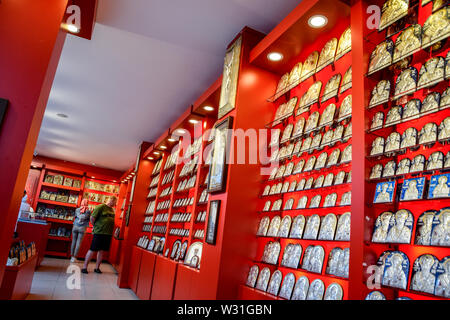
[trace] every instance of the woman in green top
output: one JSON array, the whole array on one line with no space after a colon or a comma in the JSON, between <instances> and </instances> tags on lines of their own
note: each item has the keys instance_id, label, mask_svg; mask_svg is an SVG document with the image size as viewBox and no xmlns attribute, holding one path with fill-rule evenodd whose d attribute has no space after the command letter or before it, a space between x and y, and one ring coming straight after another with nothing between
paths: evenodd
<instances>
[{"instance_id":1,"label":"woman in green top","mask_svg":"<svg viewBox=\"0 0 450 320\"><path fill-rule=\"evenodd\" d=\"M91 215L91 223L93 226L93 238L90 249L87 254L85 259L84 266L81 272L87 274L87 267L94 253L97 252L97 256L96 267L93 272L102 273L99 268L103 258L104 252L109 251L114 227L115 209L117 198L113 196L109 200L107 204L103 204L96 207L94 211Z\"/></svg>"}]
</instances>

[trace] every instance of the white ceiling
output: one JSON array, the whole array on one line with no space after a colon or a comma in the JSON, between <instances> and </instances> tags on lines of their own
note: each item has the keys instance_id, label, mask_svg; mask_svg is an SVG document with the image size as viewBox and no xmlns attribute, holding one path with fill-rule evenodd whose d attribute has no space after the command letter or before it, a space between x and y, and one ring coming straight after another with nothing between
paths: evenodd
<instances>
[{"instance_id":1,"label":"white ceiling","mask_svg":"<svg viewBox=\"0 0 450 320\"><path fill-rule=\"evenodd\" d=\"M134 163L140 141L154 141L220 76L226 46L245 25L266 33L271 30L302 1L295 0L99 0L97 20L91 42L68 34L48 103L36 149L39 155L120 170L126 170ZM70 118L64 119L57 117L57 113L67 114Z\"/></svg>"}]
</instances>

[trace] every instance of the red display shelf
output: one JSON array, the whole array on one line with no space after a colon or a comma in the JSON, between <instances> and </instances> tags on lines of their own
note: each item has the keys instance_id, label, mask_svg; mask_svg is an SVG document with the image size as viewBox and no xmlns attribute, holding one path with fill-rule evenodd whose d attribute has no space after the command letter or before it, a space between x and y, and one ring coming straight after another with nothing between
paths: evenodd
<instances>
[{"instance_id":1,"label":"red display shelf","mask_svg":"<svg viewBox=\"0 0 450 320\"><path fill-rule=\"evenodd\" d=\"M47 221L53 223L64 224L68 224L73 225L73 220L67 220L51 218L43 218Z\"/></svg>"},{"instance_id":2,"label":"red display shelf","mask_svg":"<svg viewBox=\"0 0 450 320\"><path fill-rule=\"evenodd\" d=\"M35 270L39 256L35 255L29 259L22 264L18 266L6 266L5 274L1 283L0 292L0 300L25 300L30 292Z\"/></svg>"},{"instance_id":3,"label":"red display shelf","mask_svg":"<svg viewBox=\"0 0 450 320\"><path fill-rule=\"evenodd\" d=\"M65 237L53 236L49 235L48 238L48 240L63 241L70 242L73 240L69 237Z\"/></svg>"},{"instance_id":4,"label":"red display shelf","mask_svg":"<svg viewBox=\"0 0 450 320\"><path fill-rule=\"evenodd\" d=\"M47 200L39 199L38 199L37 203L42 203L47 204L60 206L73 208L77 208L79 206L76 204L72 204L60 202Z\"/></svg>"},{"instance_id":5,"label":"red display shelf","mask_svg":"<svg viewBox=\"0 0 450 320\"><path fill-rule=\"evenodd\" d=\"M69 255L69 253L68 252L52 251L45 251L45 255L52 256L63 257L67 258Z\"/></svg>"},{"instance_id":6,"label":"red display shelf","mask_svg":"<svg viewBox=\"0 0 450 320\"><path fill-rule=\"evenodd\" d=\"M116 193L108 192L92 189L85 188L83 191L85 192L101 194L106 195L113 195L117 197L120 194Z\"/></svg>"},{"instance_id":7,"label":"red display shelf","mask_svg":"<svg viewBox=\"0 0 450 320\"><path fill-rule=\"evenodd\" d=\"M44 182L43 181L42 186L55 188L67 190L79 192L81 191L81 188L77 188L71 187L61 185L53 184Z\"/></svg>"}]
</instances>

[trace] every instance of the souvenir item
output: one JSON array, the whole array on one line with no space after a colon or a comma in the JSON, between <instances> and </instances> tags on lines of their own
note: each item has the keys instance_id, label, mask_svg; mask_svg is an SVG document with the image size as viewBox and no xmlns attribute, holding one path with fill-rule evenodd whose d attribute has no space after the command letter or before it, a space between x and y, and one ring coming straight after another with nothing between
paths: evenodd
<instances>
[{"instance_id":1,"label":"souvenir item","mask_svg":"<svg viewBox=\"0 0 450 320\"><path fill-rule=\"evenodd\" d=\"M278 270L277 270L273 273L268 286L267 292L270 294L277 296L279 291L282 279L282 273Z\"/></svg>"},{"instance_id":2,"label":"souvenir item","mask_svg":"<svg viewBox=\"0 0 450 320\"><path fill-rule=\"evenodd\" d=\"M270 269L266 267L264 268L263 268L259 274L258 279L256 285L256 289L263 291L266 291L268 286L270 275Z\"/></svg>"},{"instance_id":3,"label":"souvenir item","mask_svg":"<svg viewBox=\"0 0 450 320\"><path fill-rule=\"evenodd\" d=\"M438 11L429 16L423 26L422 43L422 48L428 47L443 39L447 38L450 32L449 9L448 5Z\"/></svg>"},{"instance_id":4,"label":"souvenir item","mask_svg":"<svg viewBox=\"0 0 450 320\"><path fill-rule=\"evenodd\" d=\"M291 71L289 75L288 87L290 87L290 88L295 86L299 83L303 65L300 61L299 63L297 63Z\"/></svg>"},{"instance_id":5,"label":"souvenir item","mask_svg":"<svg viewBox=\"0 0 450 320\"><path fill-rule=\"evenodd\" d=\"M403 158L399 163L397 168L396 175L401 175L408 174L410 170L411 160L408 158Z\"/></svg>"},{"instance_id":6,"label":"souvenir item","mask_svg":"<svg viewBox=\"0 0 450 320\"><path fill-rule=\"evenodd\" d=\"M285 205L284 210L291 210L293 206L294 202L294 200L295 199L291 198L287 200Z\"/></svg>"},{"instance_id":7,"label":"souvenir item","mask_svg":"<svg viewBox=\"0 0 450 320\"><path fill-rule=\"evenodd\" d=\"M438 128L436 124L434 123L427 123L422 129L419 134L419 144L423 144L432 143L436 141L437 139L437 134Z\"/></svg>"},{"instance_id":8,"label":"souvenir item","mask_svg":"<svg viewBox=\"0 0 450 320\"><path fill-rule=\"evenodd\" d=\"M332 185L333 183L334 178L334 174L333 173L329 173L325 178L323 183L323 187L328 187Z\"/></svg>"},{"instance_id":9,"label":"souvenir item","mask_svg":"<svg viewBox=\"0 0 450 320\"><path fill-rule=\"evenodd\" d=\"M300 151L301 153L306 151L310 149L312 141L312 138L311 137L307 137L303 142L303 144Z\"/></svg>"},{"instance_id":10,"label":"souvenir item","mask_svg":"<svg viewBox=\"0 0 450 320\"><path fill-rule=\"evenodd\" d=\"M300 198L296 209L305 209L307 204L308 198L307 196L302 196L304 197Z\"/></svg>"},{"instance_id":11,"label":"souvenir item","mask_svg":"<svg viewBox=\"0 0 450 320\"><path fill-rule=\"evenodd\" d=\"M188 244L188 243L187 239L182 245L180 250L180 254L179 257L177 253L177 260L179 259L183 260L185 257L186 252Z\"/></svg>"},{"instance_id":12,"label":"souvenir item","mask_svg":"<svg viewBox=\"0 0 450 320\"><path fill-rule=\"evenodd\" d=\"M302 135L303 133L304 128L305 124L305 118L300 118L297 122L295 126L293 131L292 138L296 138Z\"/></svg>"},{"instance_id":13,"label":"souvenir item","mask_svg":"<svg viewBox=\"0 0 450 320\"><path fill-rule=\"evenodd\" d=\"M392 58L394 45L392 40L388 39L378 45L374 50L371 55L368 73L369 75L373 73L386 67L392 63Z\"/></svg>"},{"instance_id":14,"label":"souvenir item","mask_svg":"<svg viewBox=\"0 0 450 320\"><path fill-rule=\"evenodd\" d=\"M407 120L417 118L420 116L421 108L421 101L418 99L413 99L409 101L408 101L404 107L402 111L403 111L402 118L403 120Z\"/></svg>"},{"instance_id":15,"label":"souvenir item","mask_svg":"<svg viewBox=\"0 0 450 320\"><path fill-rule=\"evenodd\" d=\"M348 138L352 137L352 122L350 122L345 128L344 134L344 138L343 136L344 141L348 141L345 139L350 139Z\"/></svg>"},{"instance_id":16,"label":"souvenir item","mask_svg":"<svg viewBox=\"0 0 450 320\"><path fill-rule=\"evenodd\" d=\"M432 86L440 81L444 80L444 75L445 61L443 57L438 56L430 59L424 64L422 66L419 75L419 79L417 85L417 89L421 89L423 88Z\"/></svg>"},{"instance_id":17,"label":"souvenir item","mask_svg":"<svg viewBox=\"0 0 450 320\"><path fill-rule=\"evenodd\" d=\"M54 178L54 176L50 175L46 175L44 181L46 183L48 183L53 184Z\"/></svg>"},{"instance_id":18,"label":"souvenir item","mask_svg":"<svg viewBox=\"0 0 450 320\"><path fill-rule=\"evenodd\" d=\"M316 157L315 156L311 156L313 157L310 157L307 161L305 165L304 172L308 172L313 170L316 160Z\"/></svg>"},{"instance_id":19,"label":"souvenir item","mask_svg":"<svg viewBox=\"0 0 450 320\"><path fill-rule=\"evenodd\" d=\"M324 202L323 207L332 207L336 205L337 198L337 194L335 193L333 193L326 196Z\"/></svg>"},{"instance_id":20,"label":"souvenir item","mask_svg":"<svg viewBox=\"0 0 450 320\"><path fill-rule=\"evenodd\" d=\"M439 109L440 103L440 94L436 92L431 92L431 93L427 95L422 104L421 113L424 114L431 112L437 111Z\"/></svg>"},{"instance_id":21,"label":"souvenir item","mask_svg":"<svg viewBox=\"0 0 450 320\"><path fill-rule=\"evenodd\" d=\"M276 187L275 194L280 194L282 192L282 188L283 184L281 182L277 184Z\"/></svg>"},{"instance_id":22,"label":"souvenir item","mask_svg":"<svg viewBox=\"0 0 450 320\"><path fill-rule=\"evenodd\" d=\"M389 80L382 80L377 83L377 84L372 91L372 96L369 104L369 108L371 108L381 104L386 103L389 99L391 84Z\"/></svg>"},{"instance_id":23,"label":"souvenir item","mask_svg":"<svg viewBox=\"0 0 450 320\"><path fill-rule=\"evenodd\" d=\"M294 192L296 188L297 184L298 183L294 180L295 181L292 181L289 187L288 192Z\"/></svg>"},{"instance_id":24,"label":"souvenir item","mask_svg":"<svg viewBox=\"0 0 450 320\"><path fill-rule=\"evenodd\" d=\"M415 200L417 200L422 199L424 190L425 178L426 177L420 177L422 178L417 178L405 179L403 183L400 197L400 201Z\"/></svg>"},{"instance_id":25,"label":"souvenir item","mask_svg":"<svg viewBox=\"0 0 450 320\"><path fill-rule=\"evenodd\" d=\"M350 226L351 216L350 212L346 212L339 217L338 223L336 229L336 233L335 240L338 241L349 241L350 239Z\"/></svg>"},{"instance_id":26,"label":"souvenir item","mask_svg":"<svg viewBox=\"0 0 450 320\"><path fill-rule=\"evenodd\" d=\"M331 213L325 216L322 220L320 229L318 237L318 240L324 240L333 241L336 229L337 222L337 218L335 214Z\"/></svg>"},{"instance_id":27,"label":"souvenir item","mask_svg":"<svg viewBox=\"0 0 450 320\"><path fill-rule=\"evenodd\" d=\"M316 51L312 52L305 61L303 65L303 67L301 75L301 81L304 81L315 73L316 68L319 56L319 53Z\"/></svg>"},{"instance_id":28,"label":"souvenir item","mask_svg":"<svg viewBox=\"0 0 450 320\"><path fill-rule=\"evenodd\" d=\"M349 117L351 117L352 113L352 95L348 95L343 101L339 109L338 121L340 121Z\"/></svg>"},{"instance_id":29,"label":"souvenir item","mask_svg":"<svg viewBox=\"0 0 450 320\"><path fill-rule=\"evenodd\" d=\"M333 133L332 143L338 141L342 139L344 130L344 126L342 125L338 125L335 129Z\"/></svg>"},{"instance_id":30,"label":"souvenir item","mask_svg":"<svg viewBox=\"0 0 450 320\"><path fill-rule=\"evenodd\" d=\"M339 284L335 283L331 283L326 290L324 300L342 300L343 296L343 291L342 287Z\"/></svg>"},{"instance_id":31,"label":"souvenir item","mask_svg":"<svg viewBox=\"0 0 450 320\"><path fill-rule=\"evenodd\" d=\"M387 0L384 4L382 8L382 14L378 30L381 31L383 30L408 14L409 0Z\"/></svg>"},{"instance_id":32,"label":"souvenir item","mask_svg":"<svg viewBox=\"0 0 450 320\"><path fill-rule=\"evenodd\" d=\"M417 156L413 158L410 168L410 173L424 171L425 167L425 157L422 155L417 155Z\"/></svg>"},{"instance_id":33,"label":"souvenir item","mask_svg":"<svg viewBox=\"0 0 450 320\"><path fill-rule=\"evenodd\" d=\"M329 274L338 276L338 270L341 259L343 260L344 253L342 249L340 248L336 248L332 249L329 255L328 261L326 269L326 274Z\"/></svg>"},{"instance_id":34,"label":"souvenir item","mask_svg":"<svg viewBox=\"0 0 450 320\"><path fill-rule=\"evenodd\" d=\"M318 156L315 166L315 170L318 170L324 168L327 160L328 155L325 151Z\"/></svg>"},{"instance_id":35,"label":"souvenir item","mask_svg":"<svg viewBox=\"0 0 450 320\"><path fill-rule=\"evenodd\" d=\"M446 298L450 298L450 257L448 256L442 259L439 263L436 272L436 278L435 289L434 294L437 296L441 296Z\"/></svg>"},{"instance_id":36,"label":"souvenir item","mask_svg":"<svg viewBox=\"0 0 450 320\"><path fill-rule=\"evenodd\" d=\"M444 164L444 168L450 168L450 151L449 151L446 156L446 158Z\"/></svg>"},{"instance_id":37,"label":"souvenir item","mask_svg":"<svg viewBox=\"0 0 450 320\"><path fill-rule=\"evenodd\" d=\"M292 156L293 156L297 155L300 151L302 143L302 142L300 139L299 142L298 140L296 144L295 142L295 146L292 152Z\"/></svg>"},{"instance_id":38,"label":"souvenir item","mask_svg":"<svg viewBox=\"0 0 450 320\"><path fill-rule=\"evenodd\" d=\"M269 195L271 189L270 185L267 185L264 189L262 196L266 196Z\"/></svg>"},{"instance_id":39,"label":"souvenir item","mask_svg":"<svg viewBox=\"0 0 450 320\"><path fill-rule=\"evenodd\" d=\"M413 127L409 127L411 128L406 129L402 135L401 144L401 149L415 146L417 143L417 130Z\"/></svg>"},{"instance_id":40,"label":"souvenir item","mask_svg":"<svg viewBox=\"0 0 450 320\"><path fill-rule=\"evenodd\" d=\"M329 79L325 86L321 101L322 103L327 101L332 98L337 96L339 91L339 87L341 82L342 76L338 73Z\"/></svg>"},{"instance_id":41,"label":"souvenir item","mask_svg":"<svg viewBox=\"0 0 450 320\"><path fill-rule=\"evenodd\" d=\"M294 175L302 172L305 162L304 159L301 159L300 161L296 163L294 169L293 168L293 173Z\"/></svg>"},{"instance_id":42,"label":"souvenir item","mask_svg":"<svg viewBox=\"0 0 450 320\"><path fill-rule=\"evenodd\" d=\"M341 199L340 206L347 206L351 205L351 191L347 192L343 194Z\"/></svg>"},{"instance_id":43,"label":"souvenir item","mask_svg":"<svg viewBox=\"0 0 450 320\"><path fill-rule=\"evenodd\" d=\"M273 205L272 208L271 212L272 211L277 211L281 210L282 202L281 198L280 200L276 200Z\"/></svg>"},{"instance_id":44,"label":"souvenir item","mask_svg":"<svg viewBox=\"0 0 450 320\"><path fill-rule=\"evenodd\" d=\"M409 272L409 260L407 256L403 252L399 251L392 252L386 257L384 270L382 280L382 285L401 289L406 290Z\"/></svg>"},{"instance_id":45,"label":"souvenir item","mask_svg":"<svg viewBox=\"0 0 450 320\"><path fill-rule=\"evenodd\" d=\"M270 218L266 216L261 219L257 233L258 236L266 236L267 234L270 222Z\"/></svg>"},{"instance_id":46,"label":"souvenir item","mask_svg":"<svg viewBox=\"0 0 450 320\"><path fill-rule=\"evenodd\" d=\"M336 105L334 104L329 104L324 110L320 118L319 127L321 127L329 125L333 122L334 117L336 108Z\"/></svg>"},{"instance_id":47,"label":"souvenir item","mask_svg":"<svg viewBox=\"0 0 450 320\"><path fill-rule=\"evenodd\" d=\"M269 146L270 147L278 146L280 141L280 137L281 131L280 129L272 129L271 134L271 140Z\"/></svg>"},{"instance_id":48,"label":"souvenir item","mask_svg":"<svg viewBox=\"0 0 450 320\"><path fill-rule=\"evenodd\" d=\"M285 182L282 186L281 193L286 193L289 187L289 182Z\"/></svg>"},{"instance_id":49,"label":"souvenir item","mask_svg":"<svg viewBox=\"0 0 450 320\"><path fill-rule=\"evenodd\" d=\"M291 299L292 300L306 300L308 291L309 289L309 279L305 276L301 276L297 281L295 285Z\"/></svg>"},{"instance_id":50,"label":"souvenir item","mask_svg":"<svg viewBox=\"0 0 450 320\"><path fill-rule=\"evenodd\" d=\"M297 269L299 265L300 260L302 253L302 248L300 244L288 244L285 249L285 250L281 264L281 265L292 268Z\"/></svg>"},{"instance_id":51,"label":"souvenir item","mask_svg":"<svg viewBox=\"0 0 450 320\"><path fill-rule=\"evenodd\" d=\"M295 280L295 275L292 273L288 273L284 278L280 291L279 296L282 298L289 300L291 299L292 294L296 279Z\"/></svg>"},{"instance_id":52,"label":"souvenir item","mask_svg":"<svg viewBox=\"0 0 450 320\"><path fill-rule=\"evenodd\" d=\"M372 167L372 168L370 176L370 179L377 179L381 178L382 173L383 169L383 166L381 164L377 164Z\"/></svg>"},{"instance_id":53,"label":"souvenir item","mask_svg":"<svg viewBox=\"0 0 450 320\"><path fill-rule=\"evenodd\" d=\"M401 97L410 94L416 90L416 86L418 74L417 70L413 67L409 67L409 68L404 69L398 77L397 77L394 97L394 101Z\"/></svg>"},{"instance_id":54,"label":"souvenir item","mask_svg":"<svg viewBox=\"0 0 450 320\"><path fill-rule=\"evenodd\" d=\"M339 185L344 183L345 175L346 177L346 172L344 171L340 171L336 176L335 180L334 185Z\"/></svg>"},{"instance_id":55,"label":"souvenir item","mask_svg":"<svg viewBox=\"0 0 450 320\"><path fill-rule=\"evenodd\" d=\"M410 289L416 291L434 294L435 283L436 277L436 271L439 261L434 255L428 254L424 254L416 259L413 265L413 272L411 280Z\"/></svg>"},{"instance_id":56,"label":"souvenir item","mask_svg":"<svg viewBox=\"0 0 450 320\"><path fill-rule=\"evenodd\" d=\"M448 87L442 94L440 102L440 109L444 109L450 106L450 87ZM450 70L448 70L448 75L450 78ZM448 65L450 69L450 63L447 63L447 67Z\"/></svg>"},{"instance_id":57,"label":"souvenir item","mask_svg":"<svg viewBox=\"0 0 450 320\"><path fill-rule=\"evenodd\" d=\"M441 123L439 127L439 131L438 140L443 141L441 140L446 140L450 139L450 117L446 117Z\"/></svg>"},{"instance_id":58,"label":"souvenir item","mask_svg":"<svg viewBox=\"0 0 450 320\"><path fill-rule=\"evenodd\" d=\"M396 132L392 132L388 137L386 140L385 150L385 154L386 153L400 149L400 146L401 138L400 134Z\"/></svg>"},{"instance_id":59,"label":"souvenir item","mask_svg":"<svg viewBox=\"0 0 450 320\"><path fill-rule=\"evenodd\" d=\"M299 107L297 111L297 115L298 115L306 111L308 107L317 102L318 102L322 85L322 81L318 81L314 83L302 97L299 104Z\"/></svg>"},{"instance_id":60,"label":"souvenir item","mask_svg":"<svg viewBox=\"0 0 450 320\"><path fill-rule=\"evenodd\" d=\"M266 201L266 202L262 211L266 212L269 211L271 205L271 201Z\"/></svg>"},{"instance_id":61,"label":"souvenir item","mask_svg":"<svg viewBox=\"0 0 450 320\"><path fill-rule=\"evenodd\" d=\"M336 53L336 56L335 60L337 60L350 51L351 51L351 29L349 26L342 34L339 40L339 42Z\"/></svg>"},{"instance_id":62,"label":"souvenir item","mask_svg":"<svg viewBox=\"0 0 450 320\"><path fill-rule=\"evenodd\" d=\"M420 24L414 24L405 29L398 37L395 43L395 46L393 58L393 62L395 63L414 53L416 50L420 49L422 33L422 29Z\"/></svg>"},{"instance_id":63,"label":"souvenir item","mask_svg":"<svg viewBox=\"0 0 450 320\"><path fill-rule=\"evenodd\" d=\"M283 176L286 177L290 176L292 174L294 166L294 163L293 162L289 162L287 166L286 165L286 169L285 172ZM287 192L287 188L286 191L283 192Z\"/></svg>"},{"instance_id":64,"label":"souvenir item","mask_svg":"<svg viewBox=\"0 0 450 320\"><path fill-rule=\"evenodd\" d=\"M311 200L311 202L309 208L319 208L320 206L321 199L321 195L315 195Z\"/></svg>"},{"instance_id":65,"label":"souvenir item","mask_svg":"<svg viewBox=\"0 0 450 320\"><path fill-rule=\"evenodd\" d=\"M322 135L321 133L317 133L314 137L311 144L311 149L316 149L320 147L320 144L322 139Z\"/></svg>"},{"instance_id":66,"label":"souvenir item","mask_svg":"<svg viewBox=\"0 0 450 320\"><path fill-rule=\"evenodd\" d=\"M394 195L395 191L396 182L395 181L391 181L387 182L377 183L375 194L374 203L391 203L393 200Z\"/></svg>"},{"instance_id":67,"label":"souvenir item","mask_svg":"<svg viewBox=\"0 0 450 320\"><path fill-rule=\"evenodd\" d=\"M371 156L383 154L384 150L384 146L385 142L383 137L378 137L373 141L372 146L372 148L370 154Z\"/></svg>"},{"instance_id":68,"label":"souvenir item","mask_svg":"<svg viewBox=\"0 0 450 320\"><path fill-rule=\"evenodd\" d=\"M309 117L306 123L305 132L306 133L310 132L316 129L317 127L320 115L318 111L314 111ZM305 141L304 144L305 146ZM303 150L303 147L302 148Z\"/></svg>"},{"instance_id":69,"label":"souvenir item","mask_svg":"<svg viewBox=\"0 0 450 320\"><path fill-rule=\"evenodd\" d=\"M383 177L390 177L395 175L396 164L395 161L389 161L385 166L383 172Z\"/></svg>"},{"instance_id":70,"label":"souvenir item","mask_svg":"<svg viewBox=\"0 0 450 320\"><path fill-rule=\"evenodd\" d=\"M447 207L440 210L439 213L434 216L432 232L430 244L433 246L446 246L446 247L450 246L450 208Z\"/></svg>"},{"instance_id":71,"label":"souvenir item","mask_svg":"<svg viewBox=\"0 0 450 320\"><path fill-rule=\"evenodd\" d=\"M277 86L276 93L277 95L283 93L288 85L289 83L289 73L287 73L283 75L279 81Z\"/></svg>"},{"instance_id":72,"label":"souvenir item","mask_svg":"<svg viewBox=\"0 0 450 320\"><path fill-rule=\"evenodd\" d=\"M402 118L402 107L400 106L393 106L388 112L386 118L385 127L387 127L396 124L400 122Z\"/></svg>"},{"instance_id":73,"label":"souvenir item","mask_svg":"<svg viewBox=\"0 0 450 320\"><path fill-rule=\"evenodd\" d=\"M341 94L352 87L352 68L351 65L344 75L341 86L340 92Z\"/></svg>"},{"instance_id":74,"label":"souvenir item","mask_svg":"<svg viewBox=\"0 0 450 320\"><path fill-rule=\"evenodd\" d=\"M323 186L324 178L324 176L322 175L320 176L316 179L314 183L314 187L315 189L320 188Z\"/></svg>"},{"instance_id":75,"label":"souvenir item","mask_svg":"<svg viewBox=\"0 0 450 320\"><path fill-rule=\"evenodd\" d=\"M340 149L336 149L332 151L328 158L327 167L329 167L337 164L340 156Z\"/></svg>"},{"instance_id":76,"label":"souvenir item","mask_svg":"<svg viewBox=\"0 0 450 320\"><path fill-rule=\"evenodd\" d=\"M438 151L432 153L428 159L427 163L426 170L434 170L441 169L443 168L444 160L444 155L442 152Z\"/></svg>"},{"instance_id":77,"label":"souvenir item","mask_svg":"<svg viewBox=\"0 0 450 320\"><path fill-rule=\"evenodd\" d=\"M284 173L286 168L285 165L281 165L283 166L280 166L275 177L275 179L279 179L283 177Z\"/></svg>"},{"instance_id":78,"label":"souvenir item","mask_svg":"<svg viewBox=\"0 0 450 320\"><path fill-rule=\"evenodd\" d=\"M306 301L307 300L322 300L323 298L324 293L325 289L324 290L324 285L323 281L319 279L315 279L311 284L309 289L308 292Z\"/></svg>"},{"instance_id":79,"label":"souvenir item","mask_svg":"<svg viewBox=\"0 0 450 320\"><path fill-rule=\"evenodd\" d=\"M334 62L336 52L338 43L338 41L335 37L326 43L322 49L317 65L316 72L318 72L324 68L328 65Z\"/></svg>"},{"instance_id":80,"label":"souvenir item","mask_svg":"<svg viewBox=\"0 0 450 320\"><path fill-rule=\"evenodd\" d=\"M225 57L223 72L223 76L221 90L219 108L218 115L218 119L222 118L225 115L235 108L236 97L238 80L239 76L242 37L239 37L230 47L227 51Z\"/></svg>"},{"instance_id":81,"label":"souvenir item","mask_svg":"<svg viewBox=\"0 0 450 320\"><path fill-rule=\"evenodd\" d=\"M299 215L294 218L291 229L290 236L288 237L293 238L301 239L302 237L305 224L305 218L303 215Z\"/></svg>"},{"instance_id":82,"label":"souvenir item","mask_svg":"<svg viewBox=\"0 0 450 320\"><path fill-rule=\"evenodd\" d=\"M320 216L316 214L314 214L308 218L305 229L304 236L303 234L303 239L314 240L316 240L318 235L320 224Z\"/></svg>"},{"instance_id":83,"label":"souvenir item","mask_svg":"<svg viewBox=\"0 0 450 320\"><path fill-rule=\"evenodd\" d=\"M53 180L53 184L62 185L63 183L64 177L60 175L55 175Z\"/></svg>"},{"instance_id":84,"label":"souvenir item","mask_svg":"<svg viewBox=\"0 0 450 320\"><path fill-rule=\"evenodd\" d=\"M259 267L256 265L255 265L251 267L249 271L246 283L246 285L253 288L255 287L259 272Z\"/></svg>"},{"instance_id":85,"label":"souvenir item","mask_svg":"<svg viewBox=\"0 0 450 320\"><path fill-rule=\"evenodd\" d=\"M71 178L65 177L63 185L65 186L72 187L73 183L73 179Z\"/></svg>"},{"instance_id":86,"label":"souvenir item","mask_svg":"<svg viewBox=\"0 0 450 320\"><path fill-rule=\"evenodd\" d=\"M341 160L341 164L349 162L352 160L352 145L350 144L343 150Z\"/></svg>"},{"instance_id":87,"label":"souvenir item","mask_svg":"<svg viewBox=\"0 0 450 320\"><path fill-rule=\"evenodd\" d=\"M380 292L378 291L372 291L374 292L370 292L366 297L365 300L386 300L385 296Z\"/></svg>"},{"instance_id":88,"label":"souvenir item","mask_svg":"<svg viewBox=\"0 0 450 320\"><path fill-rule=\"evenodd\" d=\"M402 209L399 210L391 217L390 226L386 240L386 242L391 243L402 243L409 244L411 240L412 231L414 222L413 216L409 210Z\"/></svg>"},{"instance_id":89,"label":"souvenir item","mask_svg":"<svg viewBox=\"0 0 450 320\"><path fill-rule=\"evenodd\" d=\"M324 147L329 145L331 142L333 138L334 133L333 130L329 129L324 133L320 147Z\"/></svg>"}]
</instances>

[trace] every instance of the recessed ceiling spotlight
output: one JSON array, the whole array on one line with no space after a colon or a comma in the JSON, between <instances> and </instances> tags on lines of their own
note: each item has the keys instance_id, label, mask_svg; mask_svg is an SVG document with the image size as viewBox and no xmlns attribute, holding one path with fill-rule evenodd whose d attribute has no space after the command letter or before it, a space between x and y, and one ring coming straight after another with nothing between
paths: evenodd
<instances>
[{"instance_id":1,"label":"recessed ceiling spotlight","mask_svg":"<svg viewBox=\"0 0 450 320\"><path fill-rule=\"evenodd\" d=\"M176 140L172 138L169 138L168 141L171 142L176 142Z\"/></svg>"},{"instance_id":2,"label":"recessed ceiling spotlight","mask_svg":"<svg viewBox=\"0 0 450 320\"><path fill-rule=\"evenodd\" d=\"M211 106L205 106L202 108L206 111L212 111L215 109Z\"/></svg>"},{"instance_id":3,"label":"recessed ceiling spotlight","mask_svg":"<svg viewBox=\"0 0 450 320\"><path fill-rule=\"evenodd\" d=\"M328 20L325 16L321 15L315 15L311 17L310 17L308 21L308 23L311 27L316 28L320 28L325 26L328 22Z\"/></svg>"},{"instance_id":4,"label":"recessed ceiling spotlight","mask_svg":"<svg viewBox=\"0 0 450 320\"><path fill-rule=\"evenodd\" d=\"M280 53L276 52L272 52L267 55L269 56L267 56L270 61L275 61L273 62L281 61L283 59L283 55Z\"/></svg>"},{"instance_id":5,"label":"recessed ceiling spotlight","mask_svg":"<svg viewBox=\"0 0 450 320\"><path fill-rule=\"evenodd\" d=\"M160 152L154 151L153 153L156 155L160 155Z\"/></svg>"},{"instance_id":6,"label":"recessed ceiling spotlight","mask_svg":"<svg viewBox=\"0 0 450 320\"><path fill-rule=\"evenodd\" d=\"M154 160L154 158L152 157L147 157L148 160Z\"/></svg>"},{"instance_id":7,"label":"recessed ceiling spotlight","mask_svg":"<svg viewBox=\"0 0 450 320\"><path fill-rule=\"evenodd\" d=\"M194 124L198 123L199 121L194 119L190 119L189 122L189 123Z\"/></svg>"},{"instance_id":8,"label":"recessed ceiling spotlight","mask_svg":"<svg viewBox=\"0 0 450 320\"><path fill-rule=\"evenodd\" d=\"M90 178L95 179L95 177L93 176Z\"/></svg>"},{"instance_id":9,"label":"recessed ceiling spotlight","mask_svg":"<svg viewBox=\"0 0 450 320\"><path fill-rule=\"evenodd\" d=\"M186 133L186 130L181 128L180 128L175 131L175 132L179 134L181 134L181 135Z\"/></svg>"},{"instance_id":10,"label":"recessed ceiling spotlight","mask_svg":"<svg viewBox=\"0 0 450 320\"><path fill-rule=\"evenodd\" d=\"M55 115L59 117L62 118L68 118L68 115L62 113L59 113Z\"/></svg>"},{"instance_id":11,"label":"recessed ceiling spotlight","mask_svg":"<svg viewBox=\"0 0 450 320\"><path fill-rule=\"evenodd\" d=\"M32 164L32 168L37 168L37 166L33 165Z\"/></svg>"},{"instance_id":12,"label":"recessed ceiling spotlight","mask_svg":"<svg viewBox=\"0 0 450 320\"><path fill-rule=\"evenodd\" d=\"M159 147L164 150L168 148L167 147L163 145L164 146Z\"/></svg>"},{"instance_id":13,"label":"recessed ceiling spotlight","mask_svg":"<svg viewBox=\"0 0 450 320\"><path fill-rule=\"evenodd\" d=\"M96 163L92 163L93 166L96 166Z\"/></svg>"},{"instance_id":14,"label":"recessed ceiling spotlight","mask_svg":"<svg viewBox=\"0 0 450 320\"><path fill-rule=\"evenodd\" d=\"M70 32L75 33L79 33L79 28L78 28L74 25L68 25L67 28Z\"/></svg>"}]
</instances>

